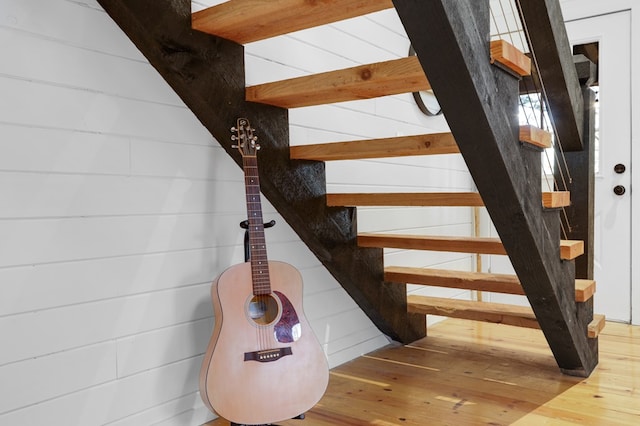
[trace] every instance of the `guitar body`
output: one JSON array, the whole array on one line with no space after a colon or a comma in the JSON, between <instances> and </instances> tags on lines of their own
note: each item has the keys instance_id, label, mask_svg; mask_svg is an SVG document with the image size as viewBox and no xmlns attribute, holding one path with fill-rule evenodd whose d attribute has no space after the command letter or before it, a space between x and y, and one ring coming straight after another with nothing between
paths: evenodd
<instances>
[{"instance_id":1,"label":"guitar body","mask_svg":"<svg viewBox=\"0 0 640 426\"><path fill-rule=\"evenodd\" d=\"M250 425L265 424L293 418L307 411L317 403L324 393L328 382L328 368L325 356L303 313L301 276L295 268L287 263L268 261L268 272L270 277L271 293L264 303L255 296L252 287L252 269L250 263L236 265L224 271L212 285L211 293L215 316L215 327L203 363L200 375L200 388L201 396L206 405L224 418L236 423Z\"/></svg>"}]
</instances>

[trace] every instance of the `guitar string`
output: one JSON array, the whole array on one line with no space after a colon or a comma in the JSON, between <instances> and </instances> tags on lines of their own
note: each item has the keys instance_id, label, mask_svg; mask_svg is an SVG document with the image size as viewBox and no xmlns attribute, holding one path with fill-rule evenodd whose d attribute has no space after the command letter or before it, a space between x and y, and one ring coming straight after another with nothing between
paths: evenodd
<instances>
[{"instance_id":1,"label":"guitar string","mask_svg":"<svg viewBox=\"0 0 640 426\"><path fill-rule=\"evenodd\" d=\"M268 274L268 262L266 262L266 249L263 223L260 200L259 185L257 166L257 159L254 155L250 157L244 156L247 197L247 204L249 215L249 226L252 232L249 233L250 241L250 256L252 275L252 288L254 297L258 307L261 311L262 319L256 322L258 346L259 350L265 350L269 348L270 344L268 321L269 319L269 308L270 296L264 292L270 293L270 286Z\"/></svg>"}]
</instances>

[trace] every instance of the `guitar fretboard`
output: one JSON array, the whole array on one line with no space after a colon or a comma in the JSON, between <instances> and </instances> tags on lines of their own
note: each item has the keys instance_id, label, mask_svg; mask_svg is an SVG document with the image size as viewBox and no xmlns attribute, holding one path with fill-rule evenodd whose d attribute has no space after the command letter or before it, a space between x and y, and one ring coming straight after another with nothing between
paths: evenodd
<instances>
[{"instance_id":1,"label":"guitar fretboard","mask_svg":"<svg viewBox=\"0 0 640 426\"><path fill-rule=\"evenodd\" d=\"M246 200L249 226L248 228L253 288L254 295L262 295L271 293L271 289L267 256L263 221L260 196L260 188L256 156L243 156L243 166L245 177Z\"/></svg>"}]
</instances>

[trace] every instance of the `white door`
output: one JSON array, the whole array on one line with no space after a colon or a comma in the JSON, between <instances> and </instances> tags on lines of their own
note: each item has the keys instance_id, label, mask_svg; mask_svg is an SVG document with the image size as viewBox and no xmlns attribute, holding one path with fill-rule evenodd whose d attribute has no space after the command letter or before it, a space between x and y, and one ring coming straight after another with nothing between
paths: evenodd
<instances>
[{"instance_id":1,"label":"white door","mask_svg":"<svg viewBox=\"0 0 640 426\"><path fill-rule=\"evenodd\" d=\"M599 42L599 142L596 146L595 211L595 277L597 284L594 312L605 314L608 320L631 322L631 316L631 167L631 42L630 33L631 13L627 11L567 22L568 37L573 45L594 42ZM622 173L620 167L616 173L616 165L623 165L625 169ZM617 187L618 194L613 191Z\"/></svg>"}]
</instances>

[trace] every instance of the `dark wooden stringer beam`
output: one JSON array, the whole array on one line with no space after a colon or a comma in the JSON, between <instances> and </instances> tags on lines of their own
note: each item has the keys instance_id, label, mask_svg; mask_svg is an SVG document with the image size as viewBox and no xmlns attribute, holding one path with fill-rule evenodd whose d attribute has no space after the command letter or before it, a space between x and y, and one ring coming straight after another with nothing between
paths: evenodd
<instances>
[{"instance_id":1,"label":"dark wooden stringer beam","mask_svg":"<svg viewBox=\"0 0 640 426\"><path fill-rule=\"evenodd\" d=\"M516 0L518 5L531 46L546 95L559 142L565 152L582 150L583 108L582 91L579 84L563 19L559 0Z\"/></svg>"},{"instance_id":2,"label":"dark wooden stringer beam","mask_svg":"<svg viewBox=\"0 0 640 426\"><path fill-rule=\"evenodd\" d=\"M597 77L597 66L583 55L575 55L574 60L584 99L583 136L583 150L564 153L565 160L561 166L555 168L555 180L562 188L566 187L572 194L571 205L565 208L566 220L564 227L567 233L566 238L574 240L584 241L584 254L576 259L576 278L593 279L594 275L594 236L595 176L595 93L589 87Z\"/></svg>"},{"instance_id":3,"label":"dark wooden stringer beam","mask_svg":"<svg viewBox=\"0 0 640 426\"><path fill-rule=\"evenodd\" d=\"M559 366L567 375L588 376L597 363L597 340L587 338L587 317L592 316L591 305L584 303L576 304L573 299L574 262L561 261L559 253L560 225L558 211L544 211L540 205L541 189L540 152L518 145L518 81L509 74L489 64L489 0L394 0L395 6L442 108L453 133L503 243Z\"/></svg>"},{"instance_id":4,"label":"dark wooden stringer beam","mask_svg":"<svg viewBox=\"0 0 640 426\"><path fill-rule=\"evenodd\" d=\"M305 243L372 320L381 331L397 341L410 342L425 336L425 316L407 313L406 285L381 285L383 278L382 249L358 248L356 242L355 209L338 207L326 207L324 163L289 159L289 126L287 109L245 102L244 49L240 45L191 29L191 0L97 0L132 41L239 166L243 164L238 150L231 147L230 128L238 117L247 117L255 128L262 148L258 157L262 192Z\"/></svg>"}]
</instances>

